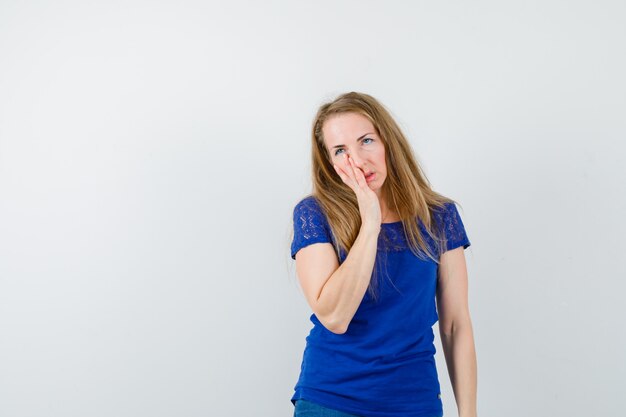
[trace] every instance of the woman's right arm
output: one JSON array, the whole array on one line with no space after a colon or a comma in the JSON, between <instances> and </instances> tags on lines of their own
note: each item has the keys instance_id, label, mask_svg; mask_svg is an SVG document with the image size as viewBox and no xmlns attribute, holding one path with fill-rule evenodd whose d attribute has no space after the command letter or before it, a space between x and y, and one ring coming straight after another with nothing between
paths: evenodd
<instances>
[{"instance_id":1,"label":"woman's right arm","mask_svg":"<svg viewBox=\"0 0 626 417\"><path fill-rule=\"evenodd\" d=\"M357 197L362 220L359 234L340 267L331 243L321 243L313 244L301 249L296 257L296 267L300 282L308 302L318 318L327 329L338 334L345 333L364 296L370 282L376 257L378 237L381 229L381 218L380 203L376 194L369 187L361 169L357 168L349 156L344 156L344 166L335 168L342 181L351 187Z\"/></svg>"},{"instance_id":2,"label":"woman's right arm","mask_svg":"<svg viewBox=\"0 0 626 417\"><path fill-rule=\"evenodd\" d=\"M329 331L338 334L345 333L364 296L370 282L376 257L378 236L380 231L380 225L362 224L358 236L343 262L339 267L335 251L330 243L321 243L313 244L299 250L296 256L296 268L300 283L309 304L320 321Z\"/></svg>"}]
</instances>

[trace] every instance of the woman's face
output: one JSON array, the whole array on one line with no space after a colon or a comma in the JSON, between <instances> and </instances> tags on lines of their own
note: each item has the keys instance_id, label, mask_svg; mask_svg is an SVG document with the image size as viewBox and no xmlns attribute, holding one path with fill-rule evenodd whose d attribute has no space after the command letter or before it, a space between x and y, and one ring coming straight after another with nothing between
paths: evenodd
<instances>
[{"instance_id":1,"label":"woman's face","mask_svg":"<svg viewBox=\"0 0 626 417\"><path fill-rule=\"evenodd\" d=\"M371 122L365 117L357 113L342 113L332 116L326 120L322 128L325 145L330 156L331 162L345 170L350 168L345 154L349 155L353 160L356 167L362 170L364 175L373 173L372 177L366 179L369 186L380 198L382 187L386 177L385 147Z\"/></svg>"}]
</instances>

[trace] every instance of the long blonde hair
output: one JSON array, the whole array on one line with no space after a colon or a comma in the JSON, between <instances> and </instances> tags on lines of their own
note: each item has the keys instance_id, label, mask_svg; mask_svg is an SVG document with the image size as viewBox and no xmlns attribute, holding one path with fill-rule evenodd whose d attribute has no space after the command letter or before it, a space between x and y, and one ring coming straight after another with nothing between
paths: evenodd
<instances>
[{"instance_id":1,"label":"long blonde hair","mask_svg":"<svg viewBox=\"0 0 626 417\"><path fill-rule=\"evenodd\" d=\"M385 159L387 170L387 176L382 187L381 194L388 206L400 216L409 249L420 259L427 257L438 263L438 256L432 252L421 233L418 221L422 222L426 231L442 253L445 246L445 235L442 225L436 224L433 209L443 209L445 204L455 201L434 191L413 153L412 148L398 125L385 107L373 97L364 93L350 92L341 95L331 101L320 106L314 119L312 129L312 176L313 188L312 195L317 199L327 218L335 241L335 250L339 257L340 248L347 254L358 235L361 225L361 218L355 193L349 186L344 183L334 169L330 156L324 142L322 127L329 117L341 113L357 113L369 119L385 146ZM368 288L371 296L376 298L377 279L373 279Z\"/></svg>"}]
</instances>

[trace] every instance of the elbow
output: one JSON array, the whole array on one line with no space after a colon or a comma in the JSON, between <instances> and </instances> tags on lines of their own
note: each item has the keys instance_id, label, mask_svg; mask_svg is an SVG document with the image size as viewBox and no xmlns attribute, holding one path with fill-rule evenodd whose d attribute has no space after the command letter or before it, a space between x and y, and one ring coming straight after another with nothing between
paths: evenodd
<instances>
[{"instance_id":1,"label":"elbow","mask_svg":"<svg viewBox=\"0 0 626 417\"><path fill-rule=\"evenodd\" d=\"M337 316L334 311L320 308L319 303L317 306L318 308L314 310L316 316L321 323L326 329L335 334L343 334L347 331L348 323L340 317Z\"/></svg>"},{"instance_id":2,"label":"elbow","mask_svg":"<svg viewBox=\"0 0 626 417\"><path fill-rule=\"evenodd\" d=\"M347 326L336 326L329 329L332 333L340 335L346 333L347 329Z\"/></svg>"},{"instance_id":3,"label":"elbow","mask_svg":"<svg viewBox=\"0 0 626 417\"><path fill-rule=\"evenodd\" d=\"M322 323L326 329L333 333L338 335L346 333L348 327L344 322L327 318L326 320L322 321Z\"/></svg>"},{"instance_id":4,"label":"elbow","mask_svg":"<svg viewBox=\"0 0 626 417\"><path fill-rule=\"evenodd\" d=\"M466 329L472 329L471 321L467 315L461 319L453 320L448 320L440 321L439 326L440 332L442 336L451 336L458 333L459 331L463 331Z\"/></svg>"},{"instance_id":5,"label":"elbow","mask_svg":"<svg viewBox=\"0 0 626 417\"><path fill-rule=\"evenodd\" d=\"M450 336L453 332L453 323L449 322L444 322L440 320L439 323L439 328L441 336Z\"/></svg>"}]
</instances>

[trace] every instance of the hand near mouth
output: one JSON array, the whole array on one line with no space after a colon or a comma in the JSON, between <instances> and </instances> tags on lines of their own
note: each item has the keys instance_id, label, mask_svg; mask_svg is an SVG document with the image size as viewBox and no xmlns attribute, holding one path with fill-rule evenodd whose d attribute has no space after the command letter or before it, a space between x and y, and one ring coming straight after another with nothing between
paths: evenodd
<instances>
[{"instance_id":1,"label":"hand near mouth","mask_svg":"<svg viewBox=\"0 0 626 417\"><path fill-rule=\"evenodd\" d=\"M380 202L377 195L369 186L366 180L364 171L354 165L354 161L348 155L344 154L345 167L341 167L333 165L338 174L344 183L350 187L356 194L362 221L362 225L366 227L373 227L376 231L380 229L382 213L381 212Z\"/></svg>"}]
</instances>

